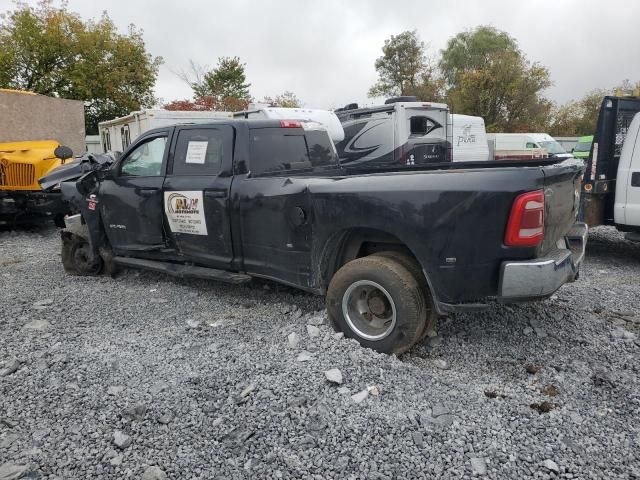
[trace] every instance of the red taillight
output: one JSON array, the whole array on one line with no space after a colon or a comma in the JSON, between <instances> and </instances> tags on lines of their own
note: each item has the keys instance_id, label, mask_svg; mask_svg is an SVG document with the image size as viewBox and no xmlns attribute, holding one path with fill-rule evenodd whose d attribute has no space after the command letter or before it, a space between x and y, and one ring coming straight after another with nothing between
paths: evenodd
<instances>
[{"instance_id":1,"label":"red taillight","mask_svg":"<svg viewBox=\"0 0 640 480\"><path fill-rule=\"evenodd\" d=\"M285 128L302 128L302 123L299 121L285 120L281 120L280 125L280 127Z\"/></svg>"},{"instance_id":2,"label":"red taillight","mask_svg":"<svg viewBox=\"0 0 640 480\"><path fill-rule=\"evenodd\" d=\"M536 246L541 243L544 237L544 212L545 200L543 190L528 192L520 195L514 200L507 225L504 242L508 246Z\"/></svg>"}]
</instances>

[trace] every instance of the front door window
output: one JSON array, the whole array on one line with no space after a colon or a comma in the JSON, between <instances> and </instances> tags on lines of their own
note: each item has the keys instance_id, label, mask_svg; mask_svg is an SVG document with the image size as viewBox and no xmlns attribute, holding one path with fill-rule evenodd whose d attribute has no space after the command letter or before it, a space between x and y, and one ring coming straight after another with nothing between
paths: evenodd
<instances>
[{"instance_id":1,"label":"front door window","mask_svg":"<svg viewBox=\"0 0 640 480\"><path fill-rule=\"evenodd\" d=\"M151 139L137 146L122 162L120 172L122 176L160 176L162 164L167 138L164 136Z\"/></svg>"}]
</instances>

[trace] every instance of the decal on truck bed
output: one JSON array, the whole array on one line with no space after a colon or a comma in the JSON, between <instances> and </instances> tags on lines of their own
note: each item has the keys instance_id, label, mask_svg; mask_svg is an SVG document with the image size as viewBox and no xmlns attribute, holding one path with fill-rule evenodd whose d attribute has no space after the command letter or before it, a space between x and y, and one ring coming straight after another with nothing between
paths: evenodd
<instances>
[{"instance_id":1,"label":"decal on truck bed","mask_svg":"<svg viewBox=\"0 0 640 480\"><path fill-rule=\"evenodd\" d=\"M207 229L204 214L203 194L202 191L174 191L170 192L164 192L164 207L171 231L175 233L181 233L199 235L207 235Z\"/></svg>"}]
</instances>

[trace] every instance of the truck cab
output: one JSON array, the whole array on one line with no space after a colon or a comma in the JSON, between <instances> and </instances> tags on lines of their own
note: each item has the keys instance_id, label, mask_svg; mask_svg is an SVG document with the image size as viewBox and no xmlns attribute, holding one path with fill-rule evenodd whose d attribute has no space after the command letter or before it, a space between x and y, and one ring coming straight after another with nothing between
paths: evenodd
<instances>
[{"instance_id":1,"label":"truck cab","mask_svg":"<svg viewBox=\"0 0 640 480\"><path fill-rule=\"evenodd\" d=\"M587 136L583 136L578 138L577 142L571 152L575 158L585 159L589 157L594 136L592 134Z\"/></svg>"},{"instance_id":2,"label":"truck cab","mask_svg":"<svg viewBox=\"0 0 640 480\"><path fill-rule=\"evenodd\" d=\"M633 124L634 118L640 110L640 97L628 96L605 96L602 101L592 145L589 155L585 161L586 169L582 183L581 216L589 226L606 225L613 225L622 231L632 232L637 229L637 222L634 226L634 206L636 202L635 191L637 164L635 158L637 123Z\"/></svg>"},{"instance_id":3,"label":"truck cab","mask_svg":"<svg viewBox=\"0 0 640 480\"><path fill-rule=\"evenodd\" d=\"M640 113L636 113L628 128L625 140L622 146L617 172L614 211L614 221L619 229L633 233L627 237L636 241L640 240L640 203Z\"/></svg>"}]
</instances>

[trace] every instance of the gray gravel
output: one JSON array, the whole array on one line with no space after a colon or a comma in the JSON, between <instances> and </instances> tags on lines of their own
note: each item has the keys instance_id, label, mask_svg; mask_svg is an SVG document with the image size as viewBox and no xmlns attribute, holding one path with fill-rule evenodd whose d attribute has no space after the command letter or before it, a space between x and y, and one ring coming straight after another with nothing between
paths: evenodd
<instances>
[{"instance_id":1,"label":"gray gravel","mask_svg":"<svg viewBox=\"0 0 640 480\"><path fill-rule=\"evenodd\" d=\"M58 233L52 229L0 235L0 478L138 478L152 479L319 478L637 478L640 474L640 425L639 350L640 246L627 242L614 229L602 228L593 230L581 280L560 290L550 301L535 304L493 307L484 313L458 315L440 322L438 333L399 359L360 348L357 343L334 334L324 322L323 299L263 281L240 287L201 281L180 280L150 272L125 271L116 279L66 276L60 263ZM325 372L338 368L342 383L328 380Z\"/></svg>"}]
</instances>

